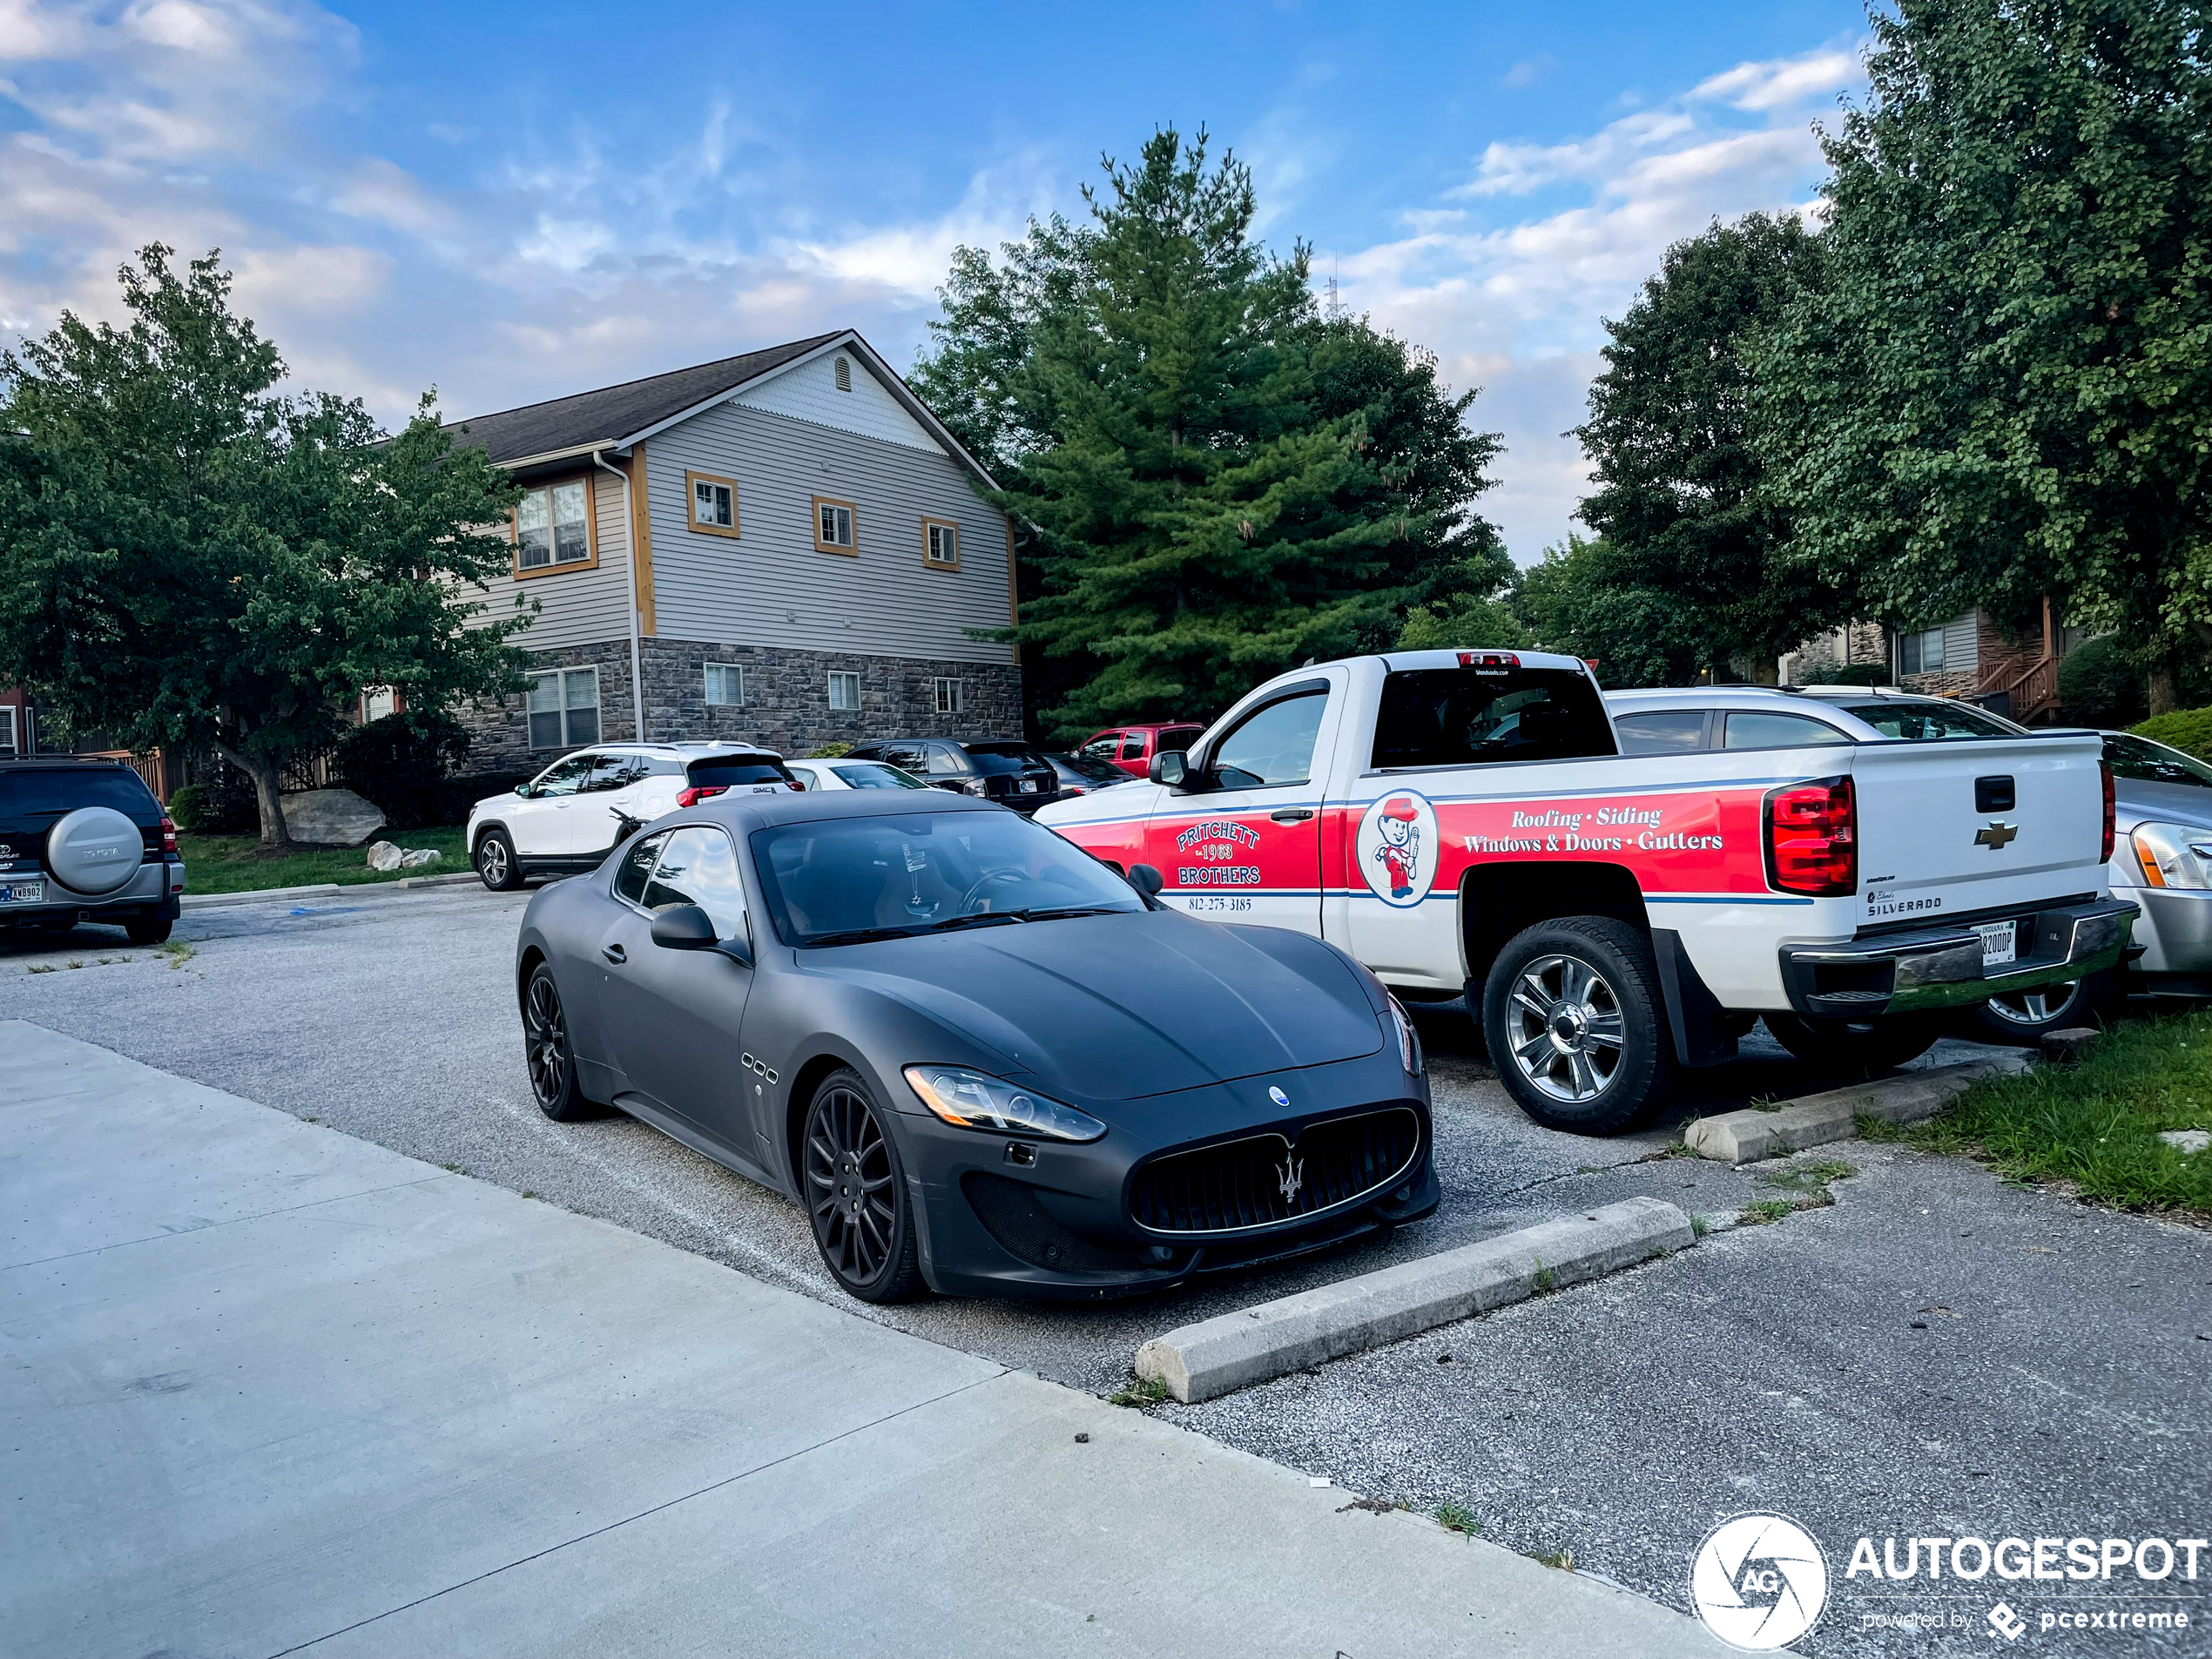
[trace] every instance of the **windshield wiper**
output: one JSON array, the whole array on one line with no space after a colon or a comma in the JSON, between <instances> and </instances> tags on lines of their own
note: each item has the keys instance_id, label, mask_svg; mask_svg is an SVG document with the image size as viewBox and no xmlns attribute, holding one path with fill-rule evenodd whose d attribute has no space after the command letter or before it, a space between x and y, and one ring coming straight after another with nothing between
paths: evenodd
<instances>
[{"instance_id":1,"label":"windshield wiper","mask_svg":"<svg viewBox=\"0 0 2212 1659\"><path fill-rule=\"evenodd\" d=\"M974 913L943 919L931 924L924 931L931 933L960 929L1009 921L1015 922L1026 921L1030 918L1027 911L1015 910L1005 912L987 912Z\"/></svg>"},{"instance_id":2,"label":"windshield wiper","mask_svg":"<svg viewBox=\"0 0 2212 1659\"><path fill-rule=\"evenodd\" d=\"M1025 920L1033 921L1101 914L1127 914L1122 906L1095 906L1030 909L1006 914L1021 915Z\"/></svg>"},{"instance_id":3,"label":"windshield wiper","mask_svg":"<svg viewBox=\"0 0 2212 1659\"><path fill-rule=\"evenodd\" d=\"M904 928L876 927L840 931L816 936L805 941L802 948L870 941L896 937L900 938L915 936L915 930Z\"/></svg>"}]
</instances>

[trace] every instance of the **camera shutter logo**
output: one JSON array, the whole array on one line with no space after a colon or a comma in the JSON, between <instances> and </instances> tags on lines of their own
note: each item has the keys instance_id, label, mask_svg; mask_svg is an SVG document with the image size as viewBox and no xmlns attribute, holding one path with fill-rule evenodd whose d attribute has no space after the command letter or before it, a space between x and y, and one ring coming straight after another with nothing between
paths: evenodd
<instances>
[{"instance_id":1,"label":"camera shutter logo","mask_svg":"<svg viewBox=\"0 0 2212 1659\"><path fill-rule=\"evenodd\" d=\"M1818 1622L1829 1595L1829 1571L1820 1546L1805 1530L1784 1516L1756 1513L1733 1516L1710 1533L1693 1556L1689 1588L1693 1604L1710 1631L1730 1645L1753 1652L1778 1649L1800 1638Z\"/></svg>"}]
</instances>

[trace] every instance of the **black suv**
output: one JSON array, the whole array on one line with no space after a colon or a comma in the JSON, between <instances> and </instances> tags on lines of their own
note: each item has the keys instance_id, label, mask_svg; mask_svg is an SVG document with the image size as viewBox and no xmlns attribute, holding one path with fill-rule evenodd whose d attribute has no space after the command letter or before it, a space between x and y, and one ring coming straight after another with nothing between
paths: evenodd
<instances>
[{"instance_id":1,"label":"black suv","mask_svg":"<svg viewBox=\"0 0 2212 1659\"><path fill-rule=\"evenodd\" d=\"M153 945L167 939L179 913L186 875L172 824L138 773L119 760L57 758L0 762L0 926L29 927L64 933L81 921L123 927L133 945Z\"/></svg>"},{"instance_id":2,"label":"black suv","mask_svg":"<svg viewBox=\"0 0 2212 1659\"><path fill-rule=\"evenodd\" d=\"M986 739L961 742L934 738L875 741L851 749L850 758L881 761L899 767L938 787L985 798L1027 814L1059 798L1059 775L1039 751L1025 741Z\"/></svg>"}]
</instances>

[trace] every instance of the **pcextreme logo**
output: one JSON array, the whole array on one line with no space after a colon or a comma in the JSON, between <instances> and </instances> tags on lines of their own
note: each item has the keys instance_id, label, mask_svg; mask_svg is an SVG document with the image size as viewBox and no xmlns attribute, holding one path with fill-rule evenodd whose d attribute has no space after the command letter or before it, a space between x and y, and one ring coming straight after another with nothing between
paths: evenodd
<instances>
[{"instance_id":1,"label":"pcextreme logo","mask_svg":"<svg viewBox=\"0 0 2212 1659\"><path fill-rule=\"evenodd\" d=\"M1749 1651L1771 1651L1797 1641L1817 1622L1829 1598L1829 1570L1819 1544L1793 1520L1771 1514L1754 1513L1730 1517L1709 1534L1692 1558L1689 1587L1692 1602L1708 1629L1728 1644Z\"/></svg>"}]
</instances>

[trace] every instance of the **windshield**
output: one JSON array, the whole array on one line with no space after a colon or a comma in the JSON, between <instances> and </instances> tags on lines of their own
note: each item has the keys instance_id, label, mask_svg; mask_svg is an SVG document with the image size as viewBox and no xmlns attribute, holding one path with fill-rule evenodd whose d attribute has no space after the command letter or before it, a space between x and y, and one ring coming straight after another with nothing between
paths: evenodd
<instances>
[{"instance_id":1,"label":"windshield","mask_svg":"<svg viewBox=\"0 0 2212 1659\"><path fill-rule=\"evenodd\" d=\"M2115 776L2135 780L2212 787L2212 766L2166 745L2131 734L2109 734L2103 738L2103 753Z\"/></svg>"},{"instance_id":2,"label":"windshield","mask_svg":"<svg viewBox=\"0 0 2212 1659\"><path fill-rule=\"evenodd\" d=\"M1001 810L834 818L758 830L750 837L764 894L779 937L795 948L905 935L1069 911L1136 911L1144 907L1131 887L1111 871L1049 830Z\"/></svg>"},{"instance_id":3,"label":"windshield","mask_svg":"<svg viewBox=\"0 0 2212 1659\"><path fill-rule=\"evenodd\" d=\"M691 761L688 770L690 782L696 786L706 787L793 782L793 777L779 758L772 755L746 756L738 755L710 758Z\"/></svg>"},{"instance_id":4,"label":"windshield","mask_svg":"<svg viewBox=\"0 0 2212 1659\"><path fill-rule=\"evenodd\" d=\"M839 779L854 789L927 789L930 786L899 769L882 763L861 762L842 762L828 768Z\"/></svg>"},{"instance_id":5,"label":"windshield","mask_svg":"<svg viewBox=\"0 0 2212 1659\"><path fill-rule=\"evenodd\" d=\"M1951 701L1889 698L1864 704L1845 705L1844 711L1871 725L1884 736L1913 741L1936 741L2016 737L2023 734L2020 728L1970 705Z\"/></svg>"},{"instance_id":6,"label":"windshield","mask_svg":"<svg viewBox=\"0 0 2212 1659\"><path fill-rule=\"evenodd\" d=\"M1130 776L1115 765L1089 757L1063 753L1047 753L1047 759L1084 778L1099 782L1116 782L1126 779Z\"/></svg>"},{"instance_id":7,"label":"windshield","mask_svg":"<svg viewBox=\"0 0 2212 1659\"><path fill-rule=\"evenodd\" d=\"M1610 756L1616 752L1612 730L1595 685L1587 676L1567 670L1463 667L1391 672L1385 682L1370 764L1378 768L1401 768L1482 762Z\"/></svg>"}]
</instances>

